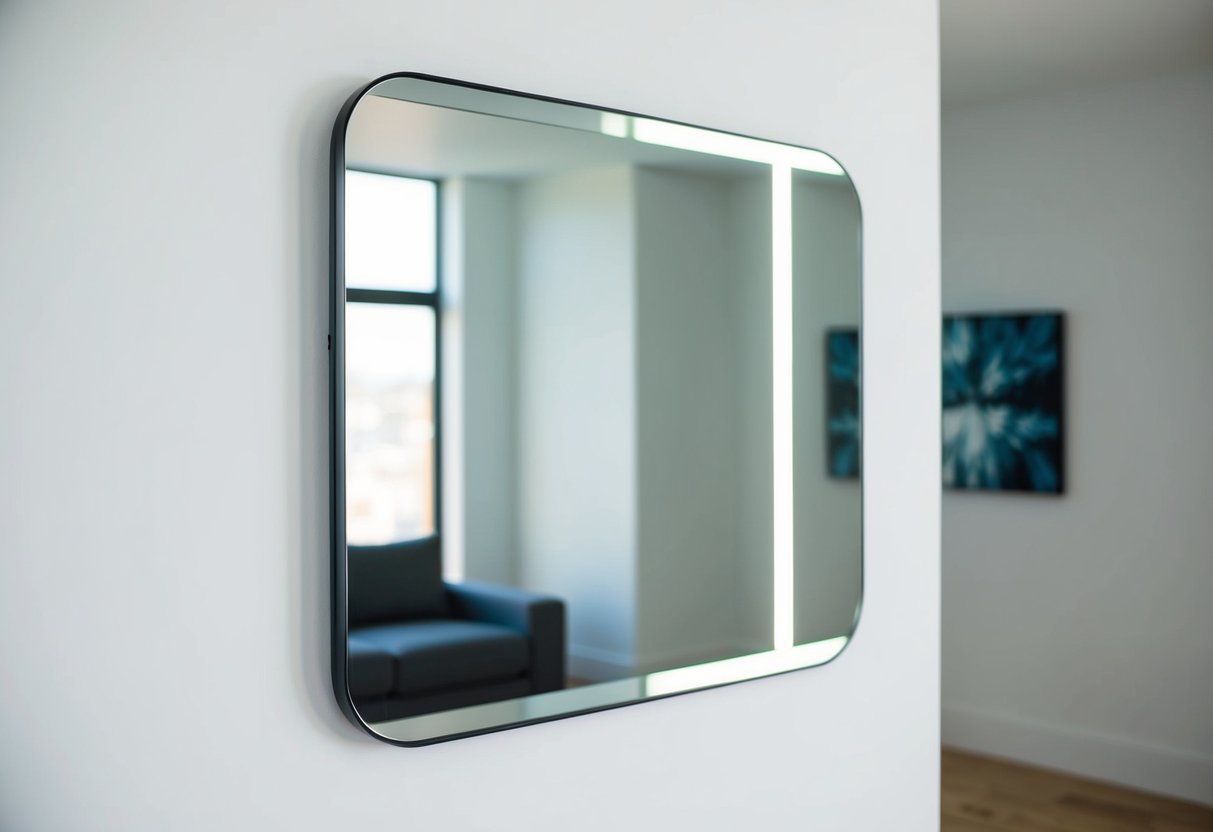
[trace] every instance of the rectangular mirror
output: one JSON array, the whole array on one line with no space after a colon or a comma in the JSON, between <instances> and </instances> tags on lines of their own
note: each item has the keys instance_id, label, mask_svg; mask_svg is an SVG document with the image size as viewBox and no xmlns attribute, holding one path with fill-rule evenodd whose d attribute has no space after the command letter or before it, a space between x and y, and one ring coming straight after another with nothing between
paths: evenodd
<instances>
[{"instance_id":1,"label":"rectangular mirror","mask_svg":"<svg viewBox=\"0 0 1213 832\"><path fill-rule=\"evenodd\" d=\"M860 205L848 175L832 157L818 151L616 111L413 74L382 77L353 95L338 118L333 138L332 387L333 675L337 699L353 723L392 744L419 745L820 665L843 651L857 622L862 592Z\"/></svg>"}]
</instances>

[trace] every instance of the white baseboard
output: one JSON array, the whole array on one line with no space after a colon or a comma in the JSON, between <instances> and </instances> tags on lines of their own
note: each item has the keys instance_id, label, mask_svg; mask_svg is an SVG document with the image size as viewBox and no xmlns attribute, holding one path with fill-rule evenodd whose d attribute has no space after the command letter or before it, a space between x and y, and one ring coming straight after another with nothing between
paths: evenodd
<instances>
[{"instance_id":1,"label":"white baseboard","mask_svg":"<svg viewBox=\"0 0 1213 832\"><path fill-rule=\"evenodd\" d=\"M1213 805L1213 758L1178 750L1149 746L1128 740L1097 735L1009 716L984 712L965 707L945 705L942 710L942 738L945 745L1116 783L1143 790Z\"/></svg>"}]
</instances>

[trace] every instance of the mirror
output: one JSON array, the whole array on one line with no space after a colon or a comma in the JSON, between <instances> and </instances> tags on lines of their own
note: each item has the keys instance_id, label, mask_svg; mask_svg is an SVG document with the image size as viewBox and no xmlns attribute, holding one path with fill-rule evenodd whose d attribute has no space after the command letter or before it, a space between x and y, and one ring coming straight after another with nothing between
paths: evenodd
<instances>
[{"instance_id":1,"label":"mirror","mask_svg":"<svg viewBox=\"0 0 1213 832\"><path fill-rule=\"evenodd\" d=\"M823 152L627 113L413 74L379 78L353 96L338 117L333 140L332 386L333 678L337 699L353 723L390 743L419 745L821 665L842 652L856 625L862 592L860 445L860 206L846 171Z\"/></svg>"}]
</instances>

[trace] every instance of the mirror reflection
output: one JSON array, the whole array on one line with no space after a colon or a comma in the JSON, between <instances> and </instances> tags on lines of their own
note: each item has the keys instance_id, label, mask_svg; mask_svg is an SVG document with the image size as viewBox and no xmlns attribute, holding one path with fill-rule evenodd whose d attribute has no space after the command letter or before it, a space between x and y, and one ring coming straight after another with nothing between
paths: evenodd
<instances>
[{"instance_id":1,"label":"mirror reflection","mask_svg":"<svg viewBox=\"0 0 1213 832\"><path fill-rule=\"evenodd\" d=\"M357 720L391 742L422 743L820 664L840 653L856 622L861 594L859 203L842 167L822 153L667 122L416 77L393 77L369 87L338 126L335 304L335 525L344 643L336 653L338 697Z\"/></svg>"}]
</instances>

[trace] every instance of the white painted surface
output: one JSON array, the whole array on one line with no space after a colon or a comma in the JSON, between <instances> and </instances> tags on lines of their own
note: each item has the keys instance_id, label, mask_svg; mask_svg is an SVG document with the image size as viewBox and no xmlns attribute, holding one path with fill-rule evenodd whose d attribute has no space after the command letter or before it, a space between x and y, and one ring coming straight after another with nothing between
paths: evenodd
<instances>
[{"instance_id":1,"label":"white painted surface","mask_svg":"<svg viewBox=\"0 0 1213 832\"><path fill-rule=\"evenodd\" d=\"M858 480L827 477L826 440L826 377L825 332L830 328L860 326L860 207L850 183L802 174L795 183L793 201L795 461L795 641L802 644L848 634L862 593L862 491Z\"/></svg>"},{"instance_id":2,"label":"white painted surface","mask_svg":"<svg viewBox=\"0 0 1213 832\"><path fill-rule=\"evenodd\" d=\"M1213 585L1213 447L1208 433L1213 401L1213 277L1213 73L1201 73L947 112L943 124L945 310L1055 307L1067 311L1068 494L1058 499L954 492L944 497L944 737L948 741L1213 803L1213 610L1207 589Z\"/></svg>"},{"instance_id":3,"label":"white painted surface","mask_svg":"<svg viewBox=\"0 0 1213 832\"><path fill-rule=\"evenodd\" d=\"M735 239L755 224L734 206L741 182L736 177L629 165L533 180L521 186L519 294L519 468L520 522L519 573L526 588L559 594L569 605L571 675L595 680L734 656L766 647L772 620L770 598L748 611L740 587L752 562L769 575L770 547L758 550L740 534L742 494L770 490L770 478L757 480L741 460L744 410L769 411L769 403L748 401L743 394L738 342L749 338L770 355L769 308L759 317L743 315L739 275L769 292L770 276ZM742 617L753 613L764 625L758 639L741 628ZM848 632L849 613L830 634ZM766 181L765 171L755 170L747 179Z\"/></svg>"},{"instance_id":4,"label":"white painted surface","mask_svg":"<svg viewBox=\"0 0 1213 832\"><path fill-rule=\"evenodd\" d=\"M449 578L512 584L517 580L518 513L517 416L517 297L515 272L518 242L516 188L509 183L460 177L443 183L444 223L442 412L443 545L444 570Z\"/></svg>"},{"instance_id":5,"label":"white painted surface","mask_svg":"<svg viewBox=\"0 0 1213 832\"><path fill-rule=\"evenodd\" d=\"M771 650L774 646L773 613L774 600L773 525L773 487L744 488L745 483L773 483L772 260L772 192L771 177L762 180L738 182L732 203L733 223L738 232L736 261L739 265L735 302L745 323L739 351L741 399L748 404L742 411L741 458L743 474L738 495L745 559L738 581L744 602L741 606L741 626L748 639ZM749 263L748 271L739 269Z\"/></svg>"},{"instance_id":6,"label":"white painted surface","mask_svg":"<svg viewBox=\"0 0 1213 832\"><path fill-rule=\"evenodd\" d=\"M511 584L560 595L569 605L573 676L595 680L769 649L772 630L770 510L751 520L758 534L742 527L747 495L771 492L769 468L745 461L749 430L770 441L770 401L748 396L752 371L770 377L772 312L751 299L770 297L769 205L753 206L751 192L767 193L769 170L755 166L747 175L630 165L602 171L555 175L518 185L463 177L444 187L446 253L444 289L444 557L448 576ZM796 643L849 634L861 588L859 483L825 476L823 334L827 326L857 325L859 313L859 209L849 182L804 174L794 198L796 461ZM748 598L745 585L763 586Z\"/></svg>"},{"instance_id":7,"label":"white painted surface","mask_svg":"<svg viewBox=\"0 0 1213 832\"><path fill-rule=\"evenodd\" d=\"M543 114L516 113L513 117L495 116L416 103L369 93L359 102L357 115L347 132L346 163L353 168L431 178L459 176L520 180L622 164L662 166L704 171L737 172L753 165L729 157L687 153L684 149L639 141L629 141L599 132L601 115L592 111L560 109L558 116L550 110ZM461 102L457 105L478 106L490 112L501 112L503 98L494 96ZM570 119L581 129L552 129L551 124L525 118ZM394 78L376 89L383 93L403 80ZM397 95L420 94L416 88L411 91L393 90Z\"/></svg>"},{"instance_id":8,"label":"white painted surface","mask_svg":"<svg viewBox=\"0 0 1213 832\"><path fill-rule=\"evenodd\" d=\"M1213 3L1204 0L1068 0L943 0L941 7L942 55L942 94L944 107L969 105L1164 74L1213 67Z\"/></svg>"},{"instance_id":9,"label":"white painted surface","mask_svg":"<svg viewBox=\"0 0 1213 832\"><path fill-rule=\"evenodd\" d=\"M535 179L520 187L519 204L517 449L519 517L519 576L523 586L556 594L566 600L568 647L575 656L587 650L632 658L636 651L638 541L635 240L633 171L626 165Z\"/></svg>"},{"instance_id":10,"label":"white painted surface","mask_svg":"<svg viewBox=\"0 0 1213 832\"><path fill-rule=\"evenodd\" d=\"M938 145L936 4L923 0L716 6L624 0L607 6L404 2L176 4L155 9L116 0L109 4L9 3L0 12L0 99L5 115L0 186L0 459L0 827L21 830L366 829L400 825L482 831L522 823L544 830L623 828L925 830L937 828L938 654ZM400 750L363 738L338 714L328 683L327 389L325 363L328 132L341 101L365 79L400 68L420 69L828 148L849 166L864 202L868 406L866 604L854 644L827 667L427 749Z\"/></svg>"},{"instance_id":11,"label":"white painted surface","mask_svg":"<svg viewBox=\"0 0 1213 832\"><path fill-rule=\"evenodd\" d=\"M740 628L743 598L737 591L743 562L738 491L767 485L741 479L741 412L750 405L741 395L737 355L744 322L735 301L736 250L730 213L735 182L725 178L641 167L635 169L636 279L637 488L638 510L638 664L646 668L667 669L702 658L723 658L750 652Z\"/></svg>"}]
</instances>

